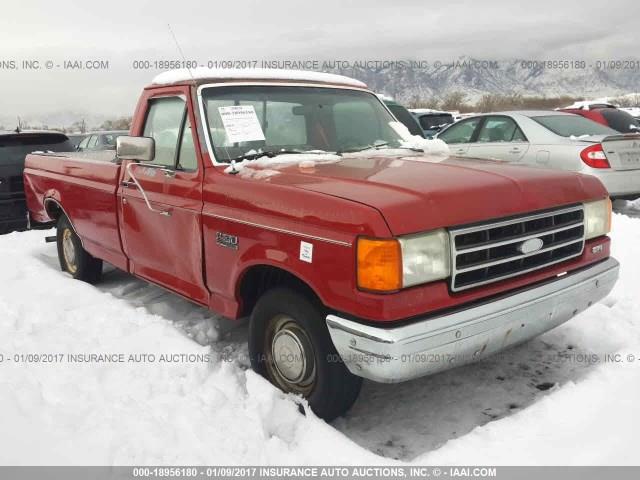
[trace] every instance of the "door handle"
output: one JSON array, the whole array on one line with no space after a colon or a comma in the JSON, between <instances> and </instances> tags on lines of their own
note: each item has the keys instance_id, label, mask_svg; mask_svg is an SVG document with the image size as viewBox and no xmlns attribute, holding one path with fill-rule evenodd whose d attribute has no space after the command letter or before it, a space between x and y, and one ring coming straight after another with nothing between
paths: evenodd
<instances>
[{"instance_id":1,"label":"door handle","mask_svg":"<svg viewBox=\"0 0 640 480\"><path fill-rule=\"evenodd\" d=\"M161 169L165 177L170 178L174 178L176 175L176 170L166 169Z\"/></svg>"},{"instance_id":2,"label":"door handle","mask_svg":"<svg viewBox=\"0 0 640 480\"><path fill-rule=\"evenodd\" d=\"M153 207L150 202L146 193L135 176L132 171L133 166L137 166L141 163L133 163L133 162L126 165L126 170L130 177L133 182L140 192L147 207L151 211L166 217L171 217L171 212L167 210L160 210Z\"/></svg>"},{"instance_id":3,"label":"door handle","mask_svg":"<svg viewBox=\"0 0 640 480\"><path fill-rule=\"evenodd\" d=\"M514 148L510 150L509 153L519 153L522 151L518 148Z\"/></svg>"},{"instance_id":4,"label":"door handle","mask_svg":"<svg viewBox=\"0 0 640 480\"><path fill-rule=\"evenodd\" d=\"M122 181L121 184L122 187L127 188L135 187L135 183L133 182L126 181Z\"/></svg>"}]
</instances>

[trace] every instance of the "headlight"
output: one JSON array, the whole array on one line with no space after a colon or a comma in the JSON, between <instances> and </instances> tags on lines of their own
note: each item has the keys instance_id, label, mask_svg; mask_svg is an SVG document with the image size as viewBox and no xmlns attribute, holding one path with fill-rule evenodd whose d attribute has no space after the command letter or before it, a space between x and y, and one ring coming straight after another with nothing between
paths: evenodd
<instances>
[{"instance_id":1,"label":"headlight","mask_svg":"<svg viewBox=\"0 0 640 480\"><path fill-rule=\"evenodd\" d=\"M406 287L429 282L445 278L450 275L450 260L449 237L445 230L441 229L424 234L419 234L398 238L401 246L402 260L403 287Z\"/></svg>"},{"instance_id":2,"label":"headlight","mask_svg":"<svg viewBox=\"0 0 640 480\"><path fill-rule=\"evenodd\" d=\"M357 277L358 287L367 290L382 292L391 292L404 288L445 278L450 275L450 261L449 238L446 230L440 229L428 233L406 236L396 239L374 239L363 237L359 238L357 244Z\"/></svg>"},{"instance_id":3,"label":"headlight","mask_svg":"<svg viewBox=\"0 0 640 480\"><path fill-rule=\"evenodd\" d=\"M607 198L602 200L585 203L584 208L585 236L586 240L605 235L610 232L611 222L611 210L612 208L610 199Z\"/></svg>"}]
</instances>

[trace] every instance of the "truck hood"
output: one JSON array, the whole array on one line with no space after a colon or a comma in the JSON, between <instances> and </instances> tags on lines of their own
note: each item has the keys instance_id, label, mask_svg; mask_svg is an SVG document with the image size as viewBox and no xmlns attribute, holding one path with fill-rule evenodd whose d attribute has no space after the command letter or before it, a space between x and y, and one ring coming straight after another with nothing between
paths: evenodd
<instances>
[{"instance_id":1,"label":"truck hood","mask_svg":"<svg viewBox=\"0 0 640 480\"><path fill-rule=\"evenodd\" d=\"M335 196L370 206L381 212L393 235L409 234L437 228L454 226L567 205L607 197L607 191L596 177L569 172L513 166L503 162L420 155L394 158L382 156L346 158L330 163L308 161L274 166L249 166L249 169L268 170L269 174L255 175L256 179Z\"/></svg>"}]
</instances>

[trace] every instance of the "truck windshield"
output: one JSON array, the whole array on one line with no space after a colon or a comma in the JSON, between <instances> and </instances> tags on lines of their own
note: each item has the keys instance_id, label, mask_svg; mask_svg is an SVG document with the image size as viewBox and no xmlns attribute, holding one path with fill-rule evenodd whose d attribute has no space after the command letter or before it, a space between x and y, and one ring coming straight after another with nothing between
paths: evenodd
<instances>
[{"instance_id":1,"label":"truck windshield","mask_svg":"<svg viewBox=\"0 0 640 480\"><path fill-rule=\"evenodd\" d=\"M217 161L224 162L255 152L297 151L304 152L317 151L334 152L351 151L378 145L387 148L402 147L403 138L397 130L397 122L381 103L375 95L362 91L325 87L275 86L248 86L211 87L203 89L202 96L204 109L213 148Z\"/></svg>"},{"instance_id":2,"label":"truck windshield","mask_svg":"<svg viewBox=\"0 0 640 480\"><path fill-rule=\"evenodd\" d=\"M73 145L66 136L62 134L36 133L20 133L18 134L0 135L0 165L19 164L23 164L27 154L37 151L70 152L74 150Z\"/></svg>"}]
</instances>

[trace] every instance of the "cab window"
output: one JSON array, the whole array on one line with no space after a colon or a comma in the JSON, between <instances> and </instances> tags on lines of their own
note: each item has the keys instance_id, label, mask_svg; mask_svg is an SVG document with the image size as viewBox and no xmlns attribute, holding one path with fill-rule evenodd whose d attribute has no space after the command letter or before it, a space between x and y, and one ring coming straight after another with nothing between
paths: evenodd
<instances>
[{"instance_id":1,"label":"cab window","mask_svg":"<svg viewBox=\"0 0 640 480\"><path fill-rule=\"evenodd\" d=\"M197 170L197 161L190 123L188 119L185 101L179 97L164 97L150 100L143 135L155 139L155 154L154 163L168 167L187 170Z\"/></svg>"}]
</instances>

